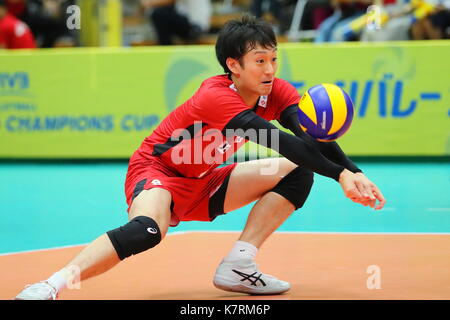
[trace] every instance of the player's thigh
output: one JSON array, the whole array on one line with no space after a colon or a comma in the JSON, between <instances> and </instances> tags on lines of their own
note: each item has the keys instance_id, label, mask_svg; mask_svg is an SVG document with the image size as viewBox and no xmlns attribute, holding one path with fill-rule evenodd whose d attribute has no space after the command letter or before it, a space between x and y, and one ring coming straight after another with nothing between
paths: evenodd
<instances>
[{"instance_id":1,"label":"player's thigh","mask_svg":"<svg viewBox=\"0 0 450 320\"><path fill-rule=\"evenodd\" d=\"M224 211L229 212L237 209L259 199L266 193L275 187L281 179L298 166L285 158L270 158L266 159L256 160L240 163L235 168L231 173L225 197L224 206Z\"/></svg>"},{"instance_id":2,"label":"player's thigh","mask_svg":"<svg viewBox=\"0 0 450 320\"><path fill-rule=\"evenodd\" d=\"M150 189L142 190L132 202L129 212L129 220L130 220L138 216L147 216L153 219L158 224L162 237L164 237L168 229L171 216L171 209L172 197L170 192L162 188L152 188Z\"/></svg>"}]
</instances>

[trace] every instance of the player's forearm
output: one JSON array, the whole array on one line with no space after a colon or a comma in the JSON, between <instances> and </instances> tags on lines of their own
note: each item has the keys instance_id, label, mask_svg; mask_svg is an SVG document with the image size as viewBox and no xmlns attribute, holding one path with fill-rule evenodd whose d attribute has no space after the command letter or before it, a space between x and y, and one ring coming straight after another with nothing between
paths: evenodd
<instances>
[{"instance_id":1,"label":"player's forearm","mask_svg":"<svg viewBox=\"0 0 450 320\"><path fill-rule=\"evenodd\" d=\"M363 171L357 167L347 156L336 142L318 142L317 143L322 154L332 161L343 166L350 171L354 173L361 172Z\"/></svg>"},{"instance_id":2,"label":"player's forearm","mask_svg":"<svg viewBox=\"0 0 450 320\"><path fill-rule=\"evenodd\" d=\"M280 124L284 127L292 132L297 136L315 145L324 156L335 163L344 167L350 171L354 173L361 171L347 156L336 142L320 142L316 140L307 134L302 131L298 122L297 112L296 108L299 108L296 106L291 106L284 110L280 117Z\"/></svg>"},{"instance_id":3,"label":"player's forearm","mask_svg":"<svg viewBox=\"0 0 450 320\"><path fill-rule=\"evenodd\" d=\"M324 156L311 144L299 137L297 137L280 130L274 126L273 132L279 131L279 146L268 146L298 165L309 169L317 173L334 179L339 182L339 175L344 169L344 167L331 161Z\"/></svg>"},{"instance_id":4,"label":"player's forearm","mask_svg":"<svg viewBox=\"0 0 450 320\"><path fill-rule=\"evenodd\" d=\"M303 139L280 130L272 124L264 119L256 115L254 112L248 111L237 116L227 125L226 129L233 129L235 134L276 151L286 158L300 166L308 169L321 175L329 177L339 181L339 175L345 168L330 161L321 154L318 149Z\"/></svg>"}]
</instances>

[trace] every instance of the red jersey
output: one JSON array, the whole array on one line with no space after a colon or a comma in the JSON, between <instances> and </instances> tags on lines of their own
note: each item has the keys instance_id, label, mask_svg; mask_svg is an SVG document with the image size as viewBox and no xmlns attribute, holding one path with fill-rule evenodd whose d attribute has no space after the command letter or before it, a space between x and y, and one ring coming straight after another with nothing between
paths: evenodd
<instances>
[{"instance_id":1,"label":"red jersey","mask_svg":"<svg viewBox=\"0 0 450 320\"><path fill-rule=\"evenodd\" d=\"M27 25L12 15L7 13L4 18L0 19L0 48L13 49L36 48L35 40L33 35Z\"/></svg>"},{"instance_id":2,"label":"red jersey","mask_svg":"<svg viewBox=\"0 0 450 320\"><path fill-rule=\"evenodd\" d=\"M237 92L232 81L225 75L219 75L205 80L195 94L183 104L171 112L143 142L137 152L141 158L155 160L177 174L186 177L200 178L224 162L248 141L240 137L230 134L224 130L229 121L244 110L253 110L256 114L269 121L279 119L281 113L285 108L294 104L298 104L300 97L295 88L288 82L278 78L274 79L272 90L268 96L261 96L254 108L247 106Z\"/></svg>"}]
</instances>

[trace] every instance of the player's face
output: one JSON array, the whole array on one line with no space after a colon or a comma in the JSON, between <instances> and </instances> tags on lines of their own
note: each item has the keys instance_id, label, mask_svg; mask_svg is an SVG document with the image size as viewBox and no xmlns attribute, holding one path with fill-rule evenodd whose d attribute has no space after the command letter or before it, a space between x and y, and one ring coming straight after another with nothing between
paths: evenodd
<instances>
[{"instance_id":1,"label":"player's face","mask_svg":"<svg viewBox=\"0 0 450 320\"><path fill-rule=\"evenodd\" d=\"M277 59L277 48L267 48L257 45L256 47L245 54L241 59L242 68L240 74L241 85L243 85L254 90L259 95L267 95L271 92L276 71L278 66Z\"/></svg>"}]
</instances>

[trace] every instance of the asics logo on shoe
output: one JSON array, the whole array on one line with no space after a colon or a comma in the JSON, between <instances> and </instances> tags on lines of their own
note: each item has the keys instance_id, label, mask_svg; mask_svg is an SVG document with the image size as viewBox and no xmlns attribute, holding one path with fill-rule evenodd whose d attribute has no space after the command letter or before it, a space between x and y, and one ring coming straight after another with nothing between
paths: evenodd
<instances>
[{"instance_id":1,"label":"asics logo on shoe","mask_svg":"<svg viewBox=\"0 0 450 320\"><path fill-rule=\"evenodd\" d=\"M147 231L150 233L155 234L157 233L157 230L154 228L149 227L148 229L147 227Z\"/></svg>"},{"instance_id":2,"label":"asics logo on shoe","mask_svg":"<svg viewBox=\"0 0 450 320\"><path fill-rule=\"evenodd\" d=\"M262 274L261 272L258 276L257 273L258 272L255 272L251 274L247 274L243 272L237 271L239 270L232 269L232 271L241 276L242 276L241 282L248 280L251 284L252 285L257 286L257 281L261 281L259 282L264 286L266 286L266 284L261 278Z\"/></svg>"}]
</instances>

